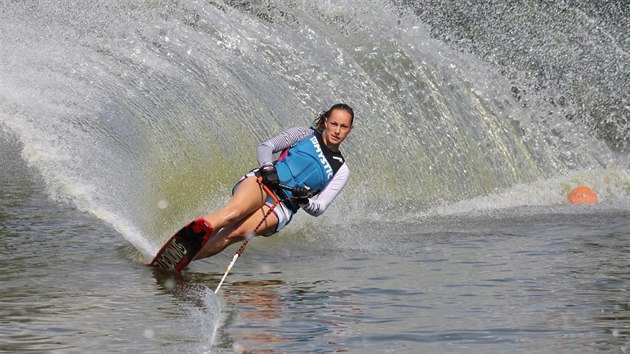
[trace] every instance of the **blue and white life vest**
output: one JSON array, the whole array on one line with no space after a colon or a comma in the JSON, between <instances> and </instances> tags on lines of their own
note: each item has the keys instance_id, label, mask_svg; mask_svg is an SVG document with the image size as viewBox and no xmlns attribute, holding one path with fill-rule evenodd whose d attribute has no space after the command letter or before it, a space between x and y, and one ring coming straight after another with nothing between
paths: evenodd
<instances>
[{"instance_id":1,"label":"blue and white life vest","mask_svg":"<svg viewBox=\"0 0 630 354\"><path fill-rule=\"evenodd\" d=\"M333 152L329 150L323 142L322 135L319 131L314 130L312 134L299 141L293 146L283 152L275 164L281 184L292 186L307 186L311 188L314 195L318 194L334 176L344 162L343 157L340 152ZM290 191L284 191L288 198L292 195Z\"/></svg>"}]
</instances>

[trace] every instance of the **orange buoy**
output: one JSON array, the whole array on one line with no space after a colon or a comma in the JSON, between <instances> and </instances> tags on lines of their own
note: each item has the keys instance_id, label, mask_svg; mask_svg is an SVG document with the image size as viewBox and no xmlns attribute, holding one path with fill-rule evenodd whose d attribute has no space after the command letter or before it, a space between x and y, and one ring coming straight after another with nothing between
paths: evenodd
<instances>
[{"instance_id":1,"label":"orange buoy","mask_svg":"<svg viewBox=\"0 0 630 354\"><path fill-rule=\"evenodd\" d=\"M586 186L578 186L569 192L568 199L569 203L574 204L597 204L598 201L595 192L590 188Z\"/></svg>"}]
</instances>

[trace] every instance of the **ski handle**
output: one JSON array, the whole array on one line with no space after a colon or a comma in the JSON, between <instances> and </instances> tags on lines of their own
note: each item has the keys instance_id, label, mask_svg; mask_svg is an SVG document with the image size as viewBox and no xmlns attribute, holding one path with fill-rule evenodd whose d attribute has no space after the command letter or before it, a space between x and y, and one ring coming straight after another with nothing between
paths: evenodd
<instances>
[{"instance_id":1,"label":"ski handle","mask_svg":"<svg viewBox=\"0 0 630 354\"><path fill-rule=\"evenodd\" d=\"M278 187L285 190L289 191L293 191L294 188L298 186L294 186L294 187L282 184L279 184ZM310 187L305 186L303 187L308 188L310 193L309 193L308 197L310 198L312 193L312 189L311 191Z\"/></svg>"}]
</instances>

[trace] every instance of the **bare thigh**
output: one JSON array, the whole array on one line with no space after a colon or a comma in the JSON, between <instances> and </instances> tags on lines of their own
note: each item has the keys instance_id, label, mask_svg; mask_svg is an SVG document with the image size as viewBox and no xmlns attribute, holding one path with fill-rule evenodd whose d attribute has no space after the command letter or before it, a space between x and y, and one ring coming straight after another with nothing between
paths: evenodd
<instances>
[{"instance_id":1,"label":"bare thigh","mask_svg":"<svg viewBox=\"0 0 630 354\"><path fill-rule=\"evenodd\" d=\"M212 225L216 231L228 226L235 226L240 222L244 220L263 206L267 196L267 194L255 177L248 177L239 184L233 196L221 210L204 216Z\"/></svg>"},{"instance_id":2,"label":"bare thigh","mask_svg":"<svg viewBox=\"0 0 630 354\"><path fill-rule=\"evenodd\" d=\"M260 208L236 224L227 226L219 230L216 234L212 236L195 258L199 259L211 256L220 252L230 245L237 242L242 241L249 237L256 235L264 235L272 233L275 230L278 223L278 218L273 212L269 212L269 207L265 205Z\"/></svg>"},{"instance_id":3,"label":"bare thigh","mask_svg":"<svg viewBox=\"0 0 630 354\"><path fill-rule=\"evenodd\" d=\"M243 235L246 237L250 235L255 235L255 236L268 234L276 230L279 220L275 213L271 211L269 206L265 205L240 222L234 232L234 236Z\"/></svg>"}]
</instances>

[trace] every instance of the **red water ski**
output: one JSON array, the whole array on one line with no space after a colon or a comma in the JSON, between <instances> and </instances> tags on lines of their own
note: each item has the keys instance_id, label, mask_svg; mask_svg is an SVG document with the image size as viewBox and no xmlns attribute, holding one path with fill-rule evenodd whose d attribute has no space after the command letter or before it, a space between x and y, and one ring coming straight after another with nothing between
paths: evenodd
<instances>
[{"instance_id":1,"label":"red water ski","mask_svg":"<svg viewBox=\"0 0 630 354\"><path fill-rule=\"evenodd\" d=\"M169 239L159 251L149 265L162 269L169 270L178 272L185 268L194 258L208 240L212 232L212 226L208 221L202 218L198 218L185 226Z\"/></svg>"}]
</instances>

